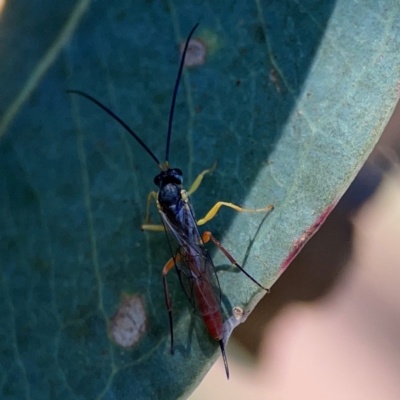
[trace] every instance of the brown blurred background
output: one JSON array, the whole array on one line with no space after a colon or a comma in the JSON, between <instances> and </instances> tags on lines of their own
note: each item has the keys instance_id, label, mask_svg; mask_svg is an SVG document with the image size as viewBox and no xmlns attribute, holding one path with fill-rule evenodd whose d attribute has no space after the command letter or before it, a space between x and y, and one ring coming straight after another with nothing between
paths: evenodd
<instances>
[{"instance_id":1,"label":"brown blurred background","mask_svg":"<svg viewBox=\"0 0 400 400\"><path fill-rule=\"evenodd\" d=\"M235 330L228 348L231 373L231 381L226 381L222 360L218 361L190 398L191 400L210 399L256 399L313 400L400 399L400 152L400 106L398 105L377 146L351 186L327 220L273 287L271 293L265 296L247 320Z\"/></svg>"}]
</instances>

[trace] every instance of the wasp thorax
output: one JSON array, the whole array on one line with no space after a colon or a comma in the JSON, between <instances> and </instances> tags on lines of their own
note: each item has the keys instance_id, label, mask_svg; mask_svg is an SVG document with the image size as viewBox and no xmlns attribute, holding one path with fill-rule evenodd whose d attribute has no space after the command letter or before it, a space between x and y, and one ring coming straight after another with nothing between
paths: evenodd
<instances>
[{"instance_id":1,"label":"wasp thorax","mask_svg":"<svg viewBox=\"0 0 400 400\"><path fill-rule=\"evenodd\" d=\"M174 169L169 169L165 171L163 171L154 178L154 183L160 188L166 185L171 183L179 185L182 185L183 181L183 175L181 170L177 168L172 168Z\"/></svg>"}]
</instances>

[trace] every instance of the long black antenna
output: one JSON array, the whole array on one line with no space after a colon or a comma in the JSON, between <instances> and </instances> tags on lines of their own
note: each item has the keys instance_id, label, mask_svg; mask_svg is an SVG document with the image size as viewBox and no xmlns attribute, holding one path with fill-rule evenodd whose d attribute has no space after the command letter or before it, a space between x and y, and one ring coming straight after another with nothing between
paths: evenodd
<instances>
[{"instance_id":1,"label":"long black antenna","mask_svg":"<svg viewBox=\"0 0 400 400\"><path fill-rule=\"evenodd\" d=\"M179 69L174 89L171 105L169 117L169 121L167 138L166 147L166 151L165 160L168 168L169 162L169 152L171 135L173 118L174 114L176 98L181 77L188 45L191 38L199 23L197 23L192 29L186 41L184 49L182 55Z\"/></svg>"},{"instance_id":2,"label":"long black antenna","mask_svg":"<svg viewBox=\"0 0 400 400\"><path fill-rule=\"evenodd\" d=\"M77 94L82 96L86 98L94 103L101 108L108 114L123 126L136 140L157 163L162 170L161 165L158 159L154 154L148 147L132 129L119 117L112 111L95 98L81 91L77 90L67 90L67 93Z\"/></svg>"}]
</instances>

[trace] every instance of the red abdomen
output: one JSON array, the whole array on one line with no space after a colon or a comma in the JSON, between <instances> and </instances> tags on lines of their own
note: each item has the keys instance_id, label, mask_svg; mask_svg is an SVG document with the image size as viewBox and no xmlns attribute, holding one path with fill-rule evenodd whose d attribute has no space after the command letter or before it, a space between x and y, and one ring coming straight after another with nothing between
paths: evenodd
<instances>
[{"instance_id":1,"label":"red abdomen","mask_svg":"<svg viewBox=\"0 0 400 400\"><path fill-rule=\"evenodd\" d=\"M199 309L207 329L210 335L213 339L218 340L222 339L223 333L223 322L219 304L215 296L215 294L211 285L208 281L204 280L199 280L195 282L195 293L197 297Z\"/></svg>"}]
</instances>

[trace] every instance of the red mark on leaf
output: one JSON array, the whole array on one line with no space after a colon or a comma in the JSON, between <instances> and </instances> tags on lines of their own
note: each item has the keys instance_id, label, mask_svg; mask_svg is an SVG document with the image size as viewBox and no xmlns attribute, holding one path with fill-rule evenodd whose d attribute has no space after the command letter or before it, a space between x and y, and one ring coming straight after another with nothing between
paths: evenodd
<instances>
[{"instance_id":1,"label":"red mark on leaf","mask_svg":"<svg viewBox=\"0 0 400 400\"><path fill-rule=\"evenodd\" d=\"M325 221L328 216L335 207L337 202L335 202L329 206L311 226L305 230L301 236L293 243L292 250L289 255L282 264L280 269L282 274L284 272L306 243L317 231Z\"/></svg>"}]
</instances>

